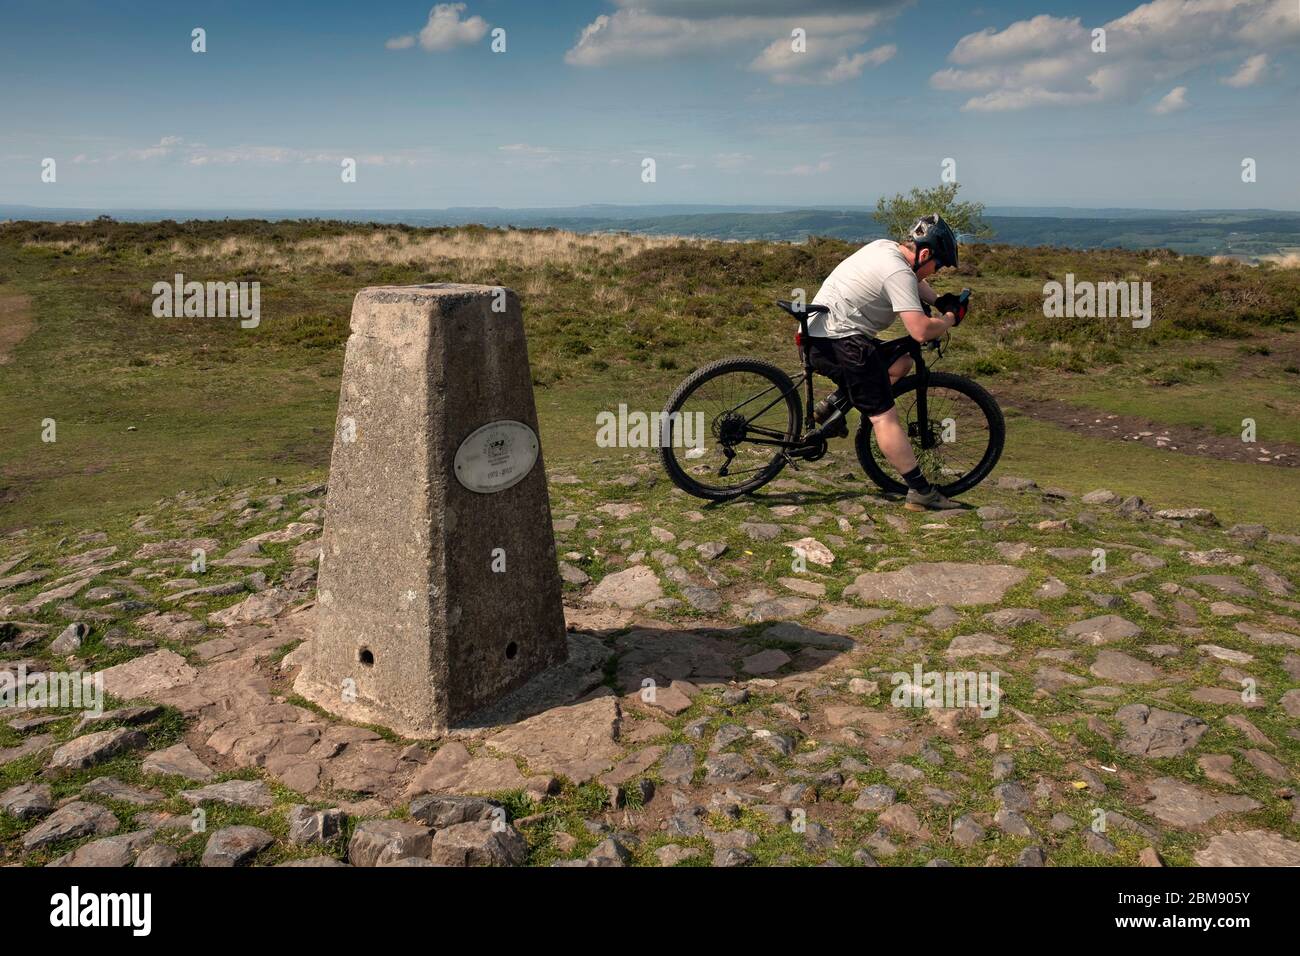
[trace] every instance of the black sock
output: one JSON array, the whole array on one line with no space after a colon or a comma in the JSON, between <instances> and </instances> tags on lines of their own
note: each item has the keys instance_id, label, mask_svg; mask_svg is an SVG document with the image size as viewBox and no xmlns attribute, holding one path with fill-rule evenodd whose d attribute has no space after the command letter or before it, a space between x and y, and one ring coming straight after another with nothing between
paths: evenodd
<instances>
[{"instance_id":1,"label":"black sock","mask_svg":"<svg viewBox=\"0 0 1300 956\"><path fill-rule=\"evenodd\" d=\"M922 473L919 465L910 471L901 475L904 481L910 489L922 494L927 494L932 491L932 486Z\"/></svg>"}]
</instances>

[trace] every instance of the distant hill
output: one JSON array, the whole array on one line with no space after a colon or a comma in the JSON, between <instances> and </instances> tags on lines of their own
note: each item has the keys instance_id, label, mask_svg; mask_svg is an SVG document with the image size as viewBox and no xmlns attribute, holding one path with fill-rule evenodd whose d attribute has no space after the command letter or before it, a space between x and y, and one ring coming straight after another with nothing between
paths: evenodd
<instances>
[{"instance_id":1,"label":"distant hill","mask_svg":"<svg viewBox=\"0 0 1300 956\"><path fill-rule=\"evenodd\" d=\"M818 207L671 205L648 206L592 204L583 206L512 209L493 207L461 207L439 210L365 209L334 210L198 209L187 210L127 209L108 212L116 219L130 221L248 218L291 220L327 218L361 222L400 223L416 226L453 226L471 224L533 228L558 228L580 232L625 232L643 235L679 235L725 240L803 241L810 236L826 236L856 243L885 235L867 207L822 208ZM1084 249L1111 248L1168 248L1183 254L1229 255L1248 260L1300 248L1300 213L1268 210L1163 210L990 207L985 217L998 242L1027 246L1057 246ZM0 205L0 219L62 221L93 219L105 210L85 208L54 209Z\"/></svg>"}]
</instances>

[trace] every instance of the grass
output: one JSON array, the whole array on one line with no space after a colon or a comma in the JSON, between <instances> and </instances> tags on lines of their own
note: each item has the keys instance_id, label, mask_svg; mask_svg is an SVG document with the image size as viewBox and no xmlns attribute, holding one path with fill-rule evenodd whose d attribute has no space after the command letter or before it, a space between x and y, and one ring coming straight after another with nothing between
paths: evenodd
<instances>
[{"instance_id":1,"label":"grass","mask_svg":"<svg viewBox=\"0 0 1300 956\"><path fill-rule=\"evenodd\" d=\"M1289 390L1285 380L1235 380L1227 387L1215 388L1194 382L1182 382L1165 388L1087 388L1071 392L1071 399L1085 405L1118 414L1145 417L1173 425L1201 426L1218 435L1242 436L1244 419L1254 420L1256 448L1266 449L1278 440L1300 445L1300 381L1293 381Z\"/></svg>"},{"instance_id":2,"label":"grass","mask_svg":"<svg viewBox=\"0 0 1300 956\"><path fill-rule=\"evenodd\" d=\"M1114 442L1074 435L1057 426L1023 418L1009 419L1007 448L998 469L999 473L1032 476L1042 487L1058 486L1079 494L1105 487L1121 495L1137 495L1162 507L1206 507L1227 524L1256 522L1265 524L1278 531L1297 531L1295 502L1300 494L1300 469L1270 468L1265 481L1260 467L1250 463L1225 462L1162 451L1134 442Z\"/></svg>"},{"instance_id":3,"label":"grass","mask_svg":"<svg viewBox=\"0 0 1300 956\"><path fill-rule=\"evenodd\" d=\"M816 237L803 244L706 242L618 235L583 236L554 230L426 229L319 222L97 223L0 225L0 296L31 295L35 327L0 373L0 529L58 522L81 526L145 509L160 493L246 485L273 474L291 482L328 466L350 302L358 288L378 284L458 281L506 285L522 291L536 398L547 458L552 465L593 457L596 413L619 406L655 411L689 369L726 354L751 353L793 368L792 325L770 302L800 287L810 294L852 246ZM941 282L941 290L970 284L977 291L976 308L942 367L973 374L997 391L1000 383L1028 381L1082 404L1234 434L1248 415L1257 420L1260 442L1300 439L1294 351L1283 345L1300 301L1300 270L1251 269L1163 252L1031 250L979 245L964 255L962 272ZM1091 441L1025 420L1014 421L1003 466L1081 490L1098 483L1153 499L1194 487L1228 515L1286 523L1290 509L1265 489L1294 487L1289 470L1270 469L1267 483L1245 468ZM1142 276L1160 291L1153 328L1138 331L1113 320L1054 321L1041 316L1042 283L1067 271L1098 281ZM151 287L179 271L194 279L261 281L263 323L243 331L233 321L153 318ZM619 449L597 449L594 457L621 461ZM56 441L41 440L47 419L55 422ZM1254 362L1247 378L1236 366Z\"/></svg>"}]
</instances>

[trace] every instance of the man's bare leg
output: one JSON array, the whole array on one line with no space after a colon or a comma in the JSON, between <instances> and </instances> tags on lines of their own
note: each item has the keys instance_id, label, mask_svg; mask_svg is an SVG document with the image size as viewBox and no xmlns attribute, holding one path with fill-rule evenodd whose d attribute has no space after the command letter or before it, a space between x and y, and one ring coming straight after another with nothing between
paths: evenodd
<instances>
[{"instance_id":1,"label":"man's bare leg","mask_svg":"<svg viewBox=\"0 0 1300 956\"><path fill-rule=\"evenodd\" d=\"M909 485L905 506L910 510L948 510L960 507L943 495L921 476L913 449L899 420L896 408L892 407L883 413L870 417L877 445L888 460ZM913 479L921 483L914 485Z\"/></svg>"},{"instance_id":2,"label":"man's bare leg","mask_svg":"<svg viewBox=\"0 0 1300 956\"><path fill-rule=\"evenodd\" d=\"M887 411L870 417L877 444L887 459L900 474L906 474L917 467L917 461L911 445L901 425L896 408L891 406Z\"/></svg>"},{"instance_id":3,"label":"man's bare leg","mask_svg":"<svg viewBox=\"0 0 1300 956\"><path fill-rule=\"evenodd\" d=\"M906 375L912 370L913 362L910 356L904 355L895 361L889 368L889 373L891 386L896 384Z\"/></svg>"},{"instance_id":4,"label":"man's bare leg","mask_svg":"<svg viewBox=\"0 0 1300 956\"><path fill-rule=\"evenodd\" d=\"M911 444L902 427L895 407L891 407L885 412L870 418L878 445L890 463L903 475L918 466ZM897 359L888 370L891 386L896 384L911 370L913 363L910 356L904 355Z\"/></svg>"}]
</instances>

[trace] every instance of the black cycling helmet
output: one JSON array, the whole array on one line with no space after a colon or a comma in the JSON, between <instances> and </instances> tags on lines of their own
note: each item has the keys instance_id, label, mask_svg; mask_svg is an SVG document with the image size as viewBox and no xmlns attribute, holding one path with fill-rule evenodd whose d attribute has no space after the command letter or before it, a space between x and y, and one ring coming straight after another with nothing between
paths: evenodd
<instances>
[{"instance_id":1,"label":"black cycling helmet","mask_svg":"<svg viewBox=\"0 0 1300 956\"><path fill-rule=\"evenodd\" d=\"M936 212L919 218L909 231L908 238L914 245L918 253L924 248L930 249L933 258L939 266L956 268L958 264L958 249L956 236L947 223ZM913 268L919 268L919 261Z\"/></svg>"}]
</instances>

